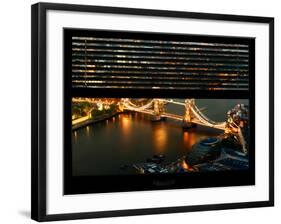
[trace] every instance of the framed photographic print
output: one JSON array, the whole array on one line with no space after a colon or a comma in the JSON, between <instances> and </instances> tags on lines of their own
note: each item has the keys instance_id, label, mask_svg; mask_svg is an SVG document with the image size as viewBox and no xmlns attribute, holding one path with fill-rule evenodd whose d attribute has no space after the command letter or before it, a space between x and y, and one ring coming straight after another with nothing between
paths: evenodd
<instances>
[{"instance_id":1,"label":"framed photographic print","mask_svg":"<svg viewBox=\"0 0 281 224\"><path fill-rule=\"evenodd\" d=\"M141 9L43 3L32 5L32 218L38 221L44 221L166 213L269 206L274 205L274 157L273 153L274 143L274 18Z\"/></svg>"}]
</instances>

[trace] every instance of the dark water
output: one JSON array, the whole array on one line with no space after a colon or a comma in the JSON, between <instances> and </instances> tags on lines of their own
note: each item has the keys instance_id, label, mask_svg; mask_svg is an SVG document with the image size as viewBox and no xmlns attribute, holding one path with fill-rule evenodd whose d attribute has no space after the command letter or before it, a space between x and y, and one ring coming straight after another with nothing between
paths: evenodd
<instances>
[{"instance_id":1,"label":"dark water","mask_svg":"<svg viewBox=\"0 0 281 224\"><path fill-rule=\"evenodd\" d=\"M187 132L182 130L181 122L169 120L158 122L151 122L150 116L138 113L132 113L128 113L120 114L103 122L96 123L80 129L73 131L72 141L73 159L73 175L77 176L86 175L103 175L126 174L127 171L120 169L122 166L140 162L145 162L147 158L151 158L155 154L166 154L166 162L173 161L186 154L197 141L207 137L220 135L222 131L200 126ZM200 108L206 108L203 113L215 121L225 121L227 111L232 108L238 103L242 103L247 104L247 100L231 100L227 99L219 100L201 99L196 101L196 105ZM167 112L182 115L185 109L181 106L169 104L167 106Z\"/></svg>"}]
</instances>

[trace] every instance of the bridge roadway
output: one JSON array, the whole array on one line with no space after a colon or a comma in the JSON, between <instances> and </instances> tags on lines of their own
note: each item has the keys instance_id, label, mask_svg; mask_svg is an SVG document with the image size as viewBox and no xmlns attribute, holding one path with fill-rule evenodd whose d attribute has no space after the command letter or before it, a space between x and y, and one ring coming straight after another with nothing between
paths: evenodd
<instances>
[{"instance_id":1,"label":"bridge roadway","mask_svg":"<svg viewBox=\"0 0 281 224\"><path fill-rule=\"evenodd\" d=\"M162 113L158 116L168 118L180 121L183 121L184 117L184 116L163 112L165 113ZM192 122L193 123L199 124L199 125L211 127L217 129L223 130L226 128L223 126L210 125L206 125L206 123L204 123L197 119L193 119ZM125 108L126 110L138 112L147 114L151 115L155 115L153 110L149 110L147 109L143 110L133 109L132 108L128 109Z\"/></svg>"}]
</instances>

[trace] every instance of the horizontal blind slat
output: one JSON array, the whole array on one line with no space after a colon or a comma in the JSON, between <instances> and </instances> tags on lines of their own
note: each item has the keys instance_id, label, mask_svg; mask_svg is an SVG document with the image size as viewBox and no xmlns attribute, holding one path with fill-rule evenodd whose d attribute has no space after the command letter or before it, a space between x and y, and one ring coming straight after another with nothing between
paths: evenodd
<instances>
[{"instance_id":1,"label":"horizontal blind slat","mask_svg":"<svg viewBox=\"0 0 281 224\"><path fill-rule=\"evenodd\" d=\"M145 39L104 37L96 37L72 37L72 88L134 88L153 89L157 88L166 89L181 89L228 90L248 90L249 84L249 48L248 44L214 43L190 41Z\"/></svg>"}]
</instances>

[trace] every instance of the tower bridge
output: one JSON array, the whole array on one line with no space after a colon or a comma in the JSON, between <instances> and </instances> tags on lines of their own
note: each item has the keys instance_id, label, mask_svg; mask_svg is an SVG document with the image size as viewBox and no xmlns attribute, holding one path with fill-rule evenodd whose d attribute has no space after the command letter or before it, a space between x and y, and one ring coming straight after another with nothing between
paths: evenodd
<instances>
[{"instance_id":1,"label":"tower bridge","mask_svg":"<svg viewBox=\"0 0 281 224\"><path fill-rule=\"evenodd\" d=\"M187 128L199 125L208 127L213 128L224 131L224 133L231 133L237 138L240 143L242 147L243 152L247 153L246 143L240 125L236 124L234 120L230 118L226 121L221 122L217 122L212 120L202 113L202 110L197 107L195 103L195 99L186 99L184 102L176 101L172 99L167 99L157 98L151 99L143 105L138 105L134 103L132 99L128 98L121 98L118 104L120 111L124 111L124 110L137 112L151 115L153 118L153 120L160 120L164 118L167 118L179 121L182 121L183 127ZM183 115L180 115L169 113L165 110L165 104L174 104L179 105L185 107L185 111ZM85 101L93 103L102 103L101 99L92 99L89 101L84 98L77 98L72 100L75 102L85 102ZM110 104L115 102L106 102Z\"/></svg>"},{"instance_id":2,"label":"tower bridge","mask_svg":"<svg viewBox=\"0 0 281 224\"><path fill-rule=\"evenodd\" d=\"M155 120L160 120L163 118L168 118L180 121L182 122L184 127L191 127L195 125L200 125L221 130L226 133L230 133L236 136L241 145L244 152L247 152L246 146L246 142L243 136L242 131L240 126L235 123L231 118L226 121L222 122L217 122L210 119L205 115L202 112L195 104L195 99L186 99L185 102L181 102L170 99L152 99L144 105L137 105L133 103L131 99L127 98L122 98L120 102L119 101L119 106L122 110L126 110L138 112L152 115ZM166 112L165 107L167 103L173 104L180 105L185 107L185 113L182 115L178 115Z\"/></svg>"},{"instance_id":3,"label":"tower bridge","mask_svg":"<svg viewBox=\"0 0 281 224\"><path fill-rule=\"evenodd\" d=\"M182 102L172 100L160 99L153 99L146 104L141 106L135 104L128 98L123 98L119 104L123 110L127 110L139 112L149 114L155 116L159 120L162 118L168 118L178 120L188 124L197 124L221 130L225 130L227 122L216 122L206 117L196 105L194 99L186 99L184 103ZM173 104L180 105L185 107L185 114L181 116L181 115L172 114L165 111L165 104L168 103Z\"/></svg>"}]
</instances>

